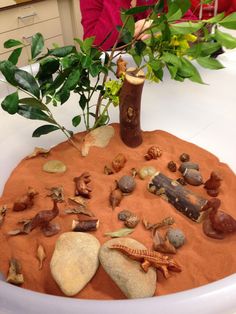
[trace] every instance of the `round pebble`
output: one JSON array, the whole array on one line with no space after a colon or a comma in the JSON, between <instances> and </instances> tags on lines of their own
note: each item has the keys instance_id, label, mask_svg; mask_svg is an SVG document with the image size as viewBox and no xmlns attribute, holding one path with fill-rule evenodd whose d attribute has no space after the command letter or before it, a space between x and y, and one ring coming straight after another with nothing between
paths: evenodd
<instances>
[{"instance_id":1,"label":"round pebble","mask_svg":"<svg viewBox=\"0 0 236 314\"><path fill-rule=\"evenodd\" d=\"M182 173L185 173L183 172L187 169L192 169L199 170L199 165L195 163L191 162L183 162L180 166L178 170Z\"/></svg>"},{"instance_id":2,"label":"round pebble","mask_svg":"<svg viewBox=\"0 0 236 314\"><path fill-rule=\"evenodd\" d=\"M178 248L182 246L185 242L185 236L183 232L179 229L177 229L169 228L166 235L170 243L176 248Z\"/></svg>"},{"instance_id":3,"label":"round pebble","mask_svg":"<svg viewBox=\"0 0 236 314\"><path fill-rule=\"evenodd\" d=\"M120 190L124 193L130 193L135 189L136 183L133 177L132 176L128 176L126 175L122 177L121 178L118 182L118 186Z\"/></svg>"},{"instance_id":4,"label":"round pebble","mask_svg":"<svg viewBox=\"0 0 236 314\"><path fill-rule=\"evenodd\" d=\"M118 219L122 221L126 221L127 219L128 218L133 215L132 212L131 212L128 210L122 210L122 211L118 213Z\"/></svg>"},{"instance_id":5,"label":"round pebble","mask_svg":"<svg viewBox=\"0 0 236 314\"><path fill-rule=\"evenodd\" d=\"M201 174L198 170L192 169L186 169L184 173L183 174L185 181L191 185L195 186L199 186L199 185L203 184L203 179Z\"/></svg>"}]
</instances>

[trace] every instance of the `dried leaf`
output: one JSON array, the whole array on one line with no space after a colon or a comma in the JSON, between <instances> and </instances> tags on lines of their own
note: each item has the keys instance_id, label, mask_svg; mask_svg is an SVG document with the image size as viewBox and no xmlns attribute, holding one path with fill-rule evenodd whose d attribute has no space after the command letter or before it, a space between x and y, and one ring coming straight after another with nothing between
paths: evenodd
<instances>
[{"instance_id":1,"label":"dried leaf","mask_svg":"<svg viewBox=\"0 0 236 314\"><path fill-rule=\"evenodd\" d=\"M75 185L75 196L82 196L86 198L91 198L91 194L92 190L91 186L89 184L91 181L90 177L91 177L89 172L83 172L79 177L75 177L74 179Z\"/></svg>"},{"instance_id":2,"label":"dried leaf","mask_svg":"<svg viewBox=\"0 0 236 314\"><path fill-rule=\"evenodd\" d=\"M51 173L63 173L65 172L67 168L65 164L62 162L58 160L51 160L47 162L43 165L43 171Z\"/></svg>"},{"instance_id":3,"label":"dried leaf","mask_svg":"<svg viewBox=\"0 0 236 314\"><path fill-rule=\"evenodd\" d=\"M89 210L82 206L80 206L76 208L66 209L65 212L67 214L81 214L86 215L90 217L94 217L95 216L93 212Z\"/></svg>"},{"instance_id":4,"label":"dried leaf","mask_svg":"<svg viewBox=\"0 0 236 314\"><path fill-rule=\"evenodd\" d=\"M3 222L7 211L7 206L6 205L2 205L1 207L0 205L0 227Z\"/></svg>"},{"instance_id":5,"label":"dried leaf","mask_svg":"<svg viewBox=\"0 0 236 314\"><path fill-rule=\"evenodd\" d=\"M35 147L34 151L29 155L25 158L28 159L33 158L38 156L40 155L47 156L49 154L50 150L39 147Z\"/></svg>"},{"instance_id":6,"label":"dried leaf","mask_svg":"<svg viewBox=\"0 0 236 314\"><path fill-rule=\"evenodd\" d=\"M53 187L49 189L51 193L46 196L48 196L52 198L52 200L56 200L58 202L63 202L64 200L64 191L62 186L57 186L59 187Z\"/></svg>"},{"instance_id":7,"label":"dried leaf","mask_svg":"<svg viewBox=\"0 0 236 314\"><path fill-rule=\"evenodd\" d=\"M114 171L112 169L105 165L104 168L104 174L109 175L115 174L114 173Z\"/></svg>"},{"instance_id":8,"label":"dried leaf","mask_svg":"<svg viewBox=\"0 0 236 314\"><path fill-rule=\"evenodd\" d=\"M24 283L24 278L22 273L21 275L21 267L20 262L15 259L11 259L10 262L8 274L6 281L12 284L19 285L20 285Z\"/></svg>"},{"instance_id":9,"label":"dried leaf","mask_svg":"<svg viewBox=\"0 0 236 314\"><path fill-rule=\"evenodd\" d=\"M43 266L43 262L46 258L46 255L44 247L40 244L37 249L37 253L36 256L39 261L39 270L41 270Z\"/></svg>"},{"instance_id":10,"label":"dried leaf","mask_svg":"<svg viewBox=\"0 0 236 314\"><path fill-rule=\"evenodd\" d=\"M23 234L22 229L18 229L10 231L7 233L7 234L11 236L20 235L18 234Z\"/></svg>"},{"instance_id":11,"label":"dried leaf","mask_svg":"<svg viewBox=\"0 0 236 314\"><path fill-rule=\"evenodd\" d=\"M153 237L153 246L154 250L159 252L164 253L175 254L176 252L176 250L174 246L170 243L168 238L164 239L158 231L156 230Z\"/></svg>"},{"instance_id":12,"label":"dried leaf","mask_svg":"<svg viewBox=\"0 0 236 314\"><path fill-rule=\"evenodd\" d=\"M174 224L175 221L173 217L169 216L171 217L168 217L164 218L161 222L155 223L153 224L149 222L145 219L142 220L144 227L148 230L152 229L156 229L166 226Z\"/></svg>"},{"instance_id":13,"label":"dried leaf","mask_svg":"<svg viewBox=\"0 0 236 314\"><path fill-rule=\"evenodd\" d=\"M109 232L105 233L105 236L110 236L112 238L123 237L128 235L132 233L135 230L132 228L122 228L120 229L119 229L113 232Z\"/></svg>"},{"instance_id":14,"label":"dried leaf","mask_svg":"<svg viewBox=\"0 0 236 314\"><path fill-rule=\"evenodd\" d=\"M81 196L77 196L75 197L69 197L69 201L70 200L78 204L79 205L80 205L86 208L87 206L87 200Z\"/></svg>"},{"instance_id":15,"label":"dried leaf","mask_svg":"<svg viewBox=\"0 0 236 314\"><path fill-rule=\"evenodd\" d=\"M114 128L111 126L102 126L100 127L95 129L86 134L83 140L83 142L81 152L82 156L87 156L89 152L90 147L93 146L104 148L105 147L109 144L110 139L114 136Z\"/></svg>"}]
</instances>

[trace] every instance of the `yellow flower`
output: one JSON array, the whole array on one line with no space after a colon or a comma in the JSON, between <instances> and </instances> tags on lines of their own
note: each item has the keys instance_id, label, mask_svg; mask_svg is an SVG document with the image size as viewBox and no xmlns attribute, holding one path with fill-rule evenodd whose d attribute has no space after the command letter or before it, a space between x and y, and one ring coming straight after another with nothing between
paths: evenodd
<instances>
[{"instance_id":1,"label":"yellow flower","mask_svg":"<svg viewBox=\"0 0 236 314\"><path fill-rule=\"evenodd\" d=\"M197 40L197 36L196 36L192 34L187 34L183 36L185 37L184 38L189 42L195 42Z\"/></svg>"}]
</instances>

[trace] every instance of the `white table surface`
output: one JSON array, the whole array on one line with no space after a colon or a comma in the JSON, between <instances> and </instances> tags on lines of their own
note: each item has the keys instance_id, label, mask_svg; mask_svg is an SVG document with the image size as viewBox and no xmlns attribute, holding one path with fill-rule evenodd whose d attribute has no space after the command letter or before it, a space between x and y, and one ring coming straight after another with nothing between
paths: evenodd
<instances>
[{"instance_id":1,"label":"white table surface","mask_svg":"<svg viewBox=\"0 0 236 314\"><path fill-rule=\"evenodd\" d=\"M181 83L166 78L163 84L152 84L146 83L143 93L142 110L142 128L146 130L163 129L181 138L192 142L206 149L219 157L221 161L227 163L236 173L236 52L228 51L219 57L226 69L215 71L200 69L203 79L208 85L201 85L188 81ZM144 313L153 314L159 313L204 314L208 313L217 314L236 313L236 302L235 298L236 284L236 274L212 284L172 295L143 300L116 301L112 302L96 301L86 301L48 296L27 291L6 284L0 281L0 314L11 313L17 314L46 313L54 314L97 313L104 314L108 313L139 314ZM49 147L63 140L63 136L58 132L36 139L31 138L31 134L36 127L43 123L35 121L30 121L18 116L11 117L1 110L0 115L0 141L1 145L0 164L0 193L9 174L18 162L36 146ZM71 109L78 99L73 95L67 103L63 105L63 116L60 112L60 108L54 110L59 119L66 127L70 128L73 115ZM111 109L112 121L118 121L118 109Z\"/></svg>"}]
</instances>

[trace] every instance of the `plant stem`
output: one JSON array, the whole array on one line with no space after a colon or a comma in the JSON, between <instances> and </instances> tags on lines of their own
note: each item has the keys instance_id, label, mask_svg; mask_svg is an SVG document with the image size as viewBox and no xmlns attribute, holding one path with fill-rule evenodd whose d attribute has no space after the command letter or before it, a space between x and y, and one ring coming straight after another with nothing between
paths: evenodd
<instances>
[{"instance_id":1,"label":"plant stem","mask_svg":"<svg viewBox=\"0 0 236 314\"><path fill-rule=\"evenodd\" d=\"M114 55L116 50L116 48L119 42L119 40L123 31L123 30L127 23L129 18L129 16L127 16L121 29L119 32L118 36L114 45L111 51L111 53L107 63L107 68L109 69L110 66ZM97 104L96 108L95 117L95 126L97 121L98 120L99 114L100 109L103 97L103 95L102 90L99 95ZM108 74L107 72L104 76L102 84L102 86L104 86L108 76Z\"/></svg>"},{"instance_id":2,"label":"plant stem","mask_svg":"<svg viewBox=\"0 0 236 314\"><path fill-rule=\"evenodd\" d=\"M112 102L110 99L104 108L101 114L97 120L96 121L93 127L94 130L97 126L98 126L101 119L105 113L108 109L108 108Z\"/></svg>"}]
</instances>

